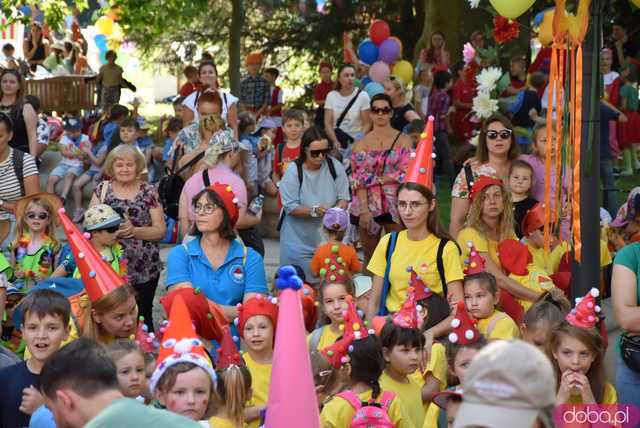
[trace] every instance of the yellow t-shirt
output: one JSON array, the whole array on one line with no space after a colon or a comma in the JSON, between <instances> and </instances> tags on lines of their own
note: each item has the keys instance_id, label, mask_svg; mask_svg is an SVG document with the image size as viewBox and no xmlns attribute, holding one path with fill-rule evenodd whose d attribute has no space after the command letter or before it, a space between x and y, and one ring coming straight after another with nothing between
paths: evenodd
<instances>
[{"instance_id":1,"label":"yellow t-shirt","mask_svg":"<svg viewBox=\"0 0 640 428\"><path fill-rule=\"evenodd\" d=\"M527 266L528 274L526 275L522 275L510 274L509 277L523 286L540 294L545 291L549 290L554 287L553 281L549 277L543 269L532 263ZM525 312L531 307L534 302L524 299L516 299L523 308Z\"/></svg>"},{"instance_id":2,"label":"yellow t-shirt","mask_svg":"<svg viewBox=\"0 0 640 428\"><path fill-rule=\"evenodd\" d=\"M272 369L272 364L261 364L252 359L252 358L248 352L244 352L242 356L251 375L252 397L247 403L247 407L260 406L266 406L268 399L268 395ZM253 427L257 428L259 425L259 419L258 419L246 425L249 427Z\"/></svg>"},{"instance_id":3,"label":"yellow t-shirt","mask_svg":"<svg viewBox=\"0 0 640 428\"><path fill-rule=\"evenodd\" d=\"M412 241L408 239L406 231L401 231L398 235L396 246L391 258L391 266L389 277L391 285L386 303L387 309L391 312L397 312L406 298L407 290L411 275L407 270L410 265L421 277L425 284L435 293L443 295L443 289L437 267L437 249L441 240L431 233L426 239L419 241ZM446 283L462 280L464 276L459 261L459 253L454 242L449 242L444 246L443 257L443 263ZM387 262L386 253L391 234L387 234L380 240L367 267L375 276L384 277Z\"/></svg>"},{"instance_id":4,"label":"yellow t-shirt","mask_svg":"<svg viewBox=\"0 0 640 428\"><path fill-rule=\"evenodd\" d=\"M503 339L508 340L519 337L519 329L513 319L503 312L495 310L493 314L486 318L478 320L478 329L483 336L488 340L497 339ZM493 327L489 334L489 326L493 323Z\"/></svg>"},{"instance_id":5,"label":"yellow t-shirt","mask_svg":"<svg viewBox=\"0 0 640 428\"><path fill-rule=\"evenodd\" d=\"M425 417L425 409L422 400L422 388L423 380L420 384L416 376L408 376L408 383L402 383L395 380L390 377L385 370L379 380L380 385L382 390L387 391L393 391L396 395L402 405L403 412L409 420L412 426L419 427L423 425Z\"/></svg>"},{"instance_id":6,"label":"yellow t-shirt","mask_svg":"<svg viewBox=\"0 0 640 428\"><path fill-rule=\"evenodd\" d=\"M356 411L349 402L338 396L334 396L330 401L325 404L320 415L322 428L348 428ZM387 412L391 420L397 428L410 428L415 427L407 418L396 392L396 396L391 403ZM371 399L371 390L358 394L358 396L362 402L366 402Z\"/></svg>"},{"instance_id":7,"label":"yellow t-shirt","mask_svg":"<svg viewBox=\"0 0 640 428\"><path fill-rule=\"evenodd\" d=\"M570 251L569 243L565 241L556 246L550 253L548 257L548 265L546 271L551 274L557 272L562 258L567 251ZM600 267L602 268L612 263L612 258L606 242L602 238L599 242L600 248ZM544 249L538 249L537 251L544 254ZM535 262L535 255L534 257L534 264Z\"/></svg>"},{"instance_id":8,"label":"yellow t-shirt","mask_svg":"<svg viewBox=\"0 0 640 428\"><path fill-rule=\"evenodd\" d=\"M490 258L497 266L501 266L498 256L498 241L490 240L474 228L469 227L465 227L458 233L457 241L462 250L462 255L461 259L462 263L469 257L470 249L467 245L468 242L472 242L478 252L488 253ZM511 238L516 239L515 233Z\"/></svg>"},{"instance_id":9,"label":"yellow t-shirt","mask_svg":"<svg viewBox=\"0 0 640 428\"><path fill-rule=\"evenodd\" d=\"M431 373L440 383L439 391L443 391L447 386L447 374L448 364L446 356L445 346L440 343L435 343L432 345L430 357L425 374ZM438 427L437 426L440 408L433 403L429 403L426 407L426 413L423 427L432 428Z\"/></svg>"},{"instance_id":10,"label":"yellow t-shirt","mask_svg":"<svg viewBox=\"0 0 640 428\"><path fill-rule=\"evenodd\" d=\"M611 384L607 382L605 385L602 403L598 404L606 404L604 405L616 404L618 403L617 394L615 387ZM567 403L572 404L582 404L582 397L579 395L572 395Z\"/></svg>"},{"instance_id":11,"label":"yellow t-shirt","mask_svg":"<svg viewBox=\"0 0 640 428\"><path fill-rule=\"evenodd\" d=\"M233 422L226 418L216 417L218 416L214 416L209 419L209 426L212 428L238 428L234 424Z\"/></svg>"},{"instance_id":12,"label":"yellow t-shirt","mask_svg":"<svg viewBox=\"0 0 640 428\"><path fill-rule=\"evenodd\" d=\"M61 348L68 344L75 340L79 337L79 333L75 323L73 319L70 319L68 324L69 328L69 335L67 339L61 343ZM25 361L31 358L31 354L28 348L29 347L25 347L23 357Z\"/></svg>"},{"instance_id":13,"label":"yellow t-shirt","mask_svg":"<svg viewBox=\"0 0 640 428\"><path fill-rule=\"evenodd\" d=\"M322 327L321 326L322 332L316 349L311 349L311 351L320 351L336 342L337 339L342 335L342 331L334 332L330 327L330 325L326 325ZM310 348L313 336L313 332L307 336L307 343Z\"/></svg>"}]
</instances>

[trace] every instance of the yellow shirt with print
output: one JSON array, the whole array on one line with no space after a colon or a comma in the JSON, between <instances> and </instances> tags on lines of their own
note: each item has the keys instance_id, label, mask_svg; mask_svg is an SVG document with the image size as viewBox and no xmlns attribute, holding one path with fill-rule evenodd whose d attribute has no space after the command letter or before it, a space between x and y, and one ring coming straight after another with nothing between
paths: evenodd
<instances>
[{"instance_id":1,"label":"yellow shirt with print","mask_svg":"<svg viewBox=\"0 0 640 428\"><path fill-rule=\"evenodd\" d=\"M252 398L247 402L247 407L251 407L256 406L265 407L267 403L272 369L272 363L260 364L253 359L248 352L244 352L242 356L251 375ZM259 419L255 420L245 426L258 428L259 424Z\"/></svg>"},{"instance_id":2,"label":"yellow shirt with print","mask_svg":"<svg viewBox=\"0 0 640 428\"><path fill-rule=\"evenodd\" d=\"M597 403L599 404L610 405L618 403L617 392L615 388L612 384L607 382L605 385L604 390L603 396L602 403ZM581 404L583 403L581 395L572 395L568 401L568 404Z\"/></svg>"},{"instance_id":3,"label":"yellow shirt with print","mask_svg":"<svg viewBox=\"0 0 640 428\"><path fill-rule=\"evenodd\" d=\"M500 339L510 340L519 337L519 331L518 327L511 317L510 317L505 313L500 311L494 310L493 314L486 318L478 320L477 328L480 332L487 340Z\"/></svg>"},{"instance_id":4,"label":"yellow shirt with print","mask_svg":"<svg viewBox=\"0 0 640 428\"><path fill-rule=\"evenodd\" d=\"M524 275L509 274L509 277L523 286L539 294L554 288L554 283L545 271L532 263L527 266L528 274ZM523 308L525 312L532 306L534 302L524 299L516 299Z\"/></svg>"},{"instance_id":5,"label":"yellow shirt with print","mask_svg":"<svg viewBox=\"0 0 640 428\"><path fill-rule=\"evenodd\" d=\"M488 253L489 257L497 266L501 265L498 256L498 241L491 240L472 227L465 227L460 231L456 240L462 249L462 262L469 257L470 249L467 244L468 242L472 242L478 252ZM515 233L509 239L517 239Z\"/></svg>"},{"instance_id":6,"label":"yellow shirt with print","mask_svg":"<svg viewBox=\"0 0 640 428\"><path fill-rule=\"evenodd\" d=\"M548 273L552 274L557 272L563 256L567 251L570 251L570 247L568 242L564 241L551 250L549 253L545 253L544 248L535 248L528 243L526 243L533 257L533 264L542 268ZM602 268L607 266L612 263L612 257L607 244L602 238L599 242L600 250L600 267Z\"/></svg>"},{"instance_id":7,"label":"yellow shirt with print","mask_svg":"<svg viewBox=\"0 0 640 428\"><path fill-rule=\"evenodd\" d=\"M405 383L399 382L390 377L385 370L379 380L380 385L382 390L387 391L393 391L396 395L402 405L403 411L411 423L411 426L422 427L425 417L425 410L422 399L422 387L425 381L418 375L408 376L408 382Z\"/></svg>"},{"instance_id":8,"label":"yellow shirt with print","mask_svg":"<svg viewBox=\"0 0 640 428\"><path fill-rule=\"evenodd\" d=\"M439 390L442 391L446 389L447 385L447 377L448 363L446 357L445 345L436 342L432 345L431 352L427 368L425 371L425 376L430 373L440 382ZM426 414L423 428L436 428L440 410L438 406L433 403L429 403L426 407Z\"/></svg>"},{"instance_id":9,"label":"yellow shirt with print","mask_svg":"<svg viewBox=\"0 0 640 428\"><path fill-rule=\"evenodd\" d=\"M237 428L237 427L230 419L214 416L209 419L209 424L210 428Z\"/></svg>"},{"instance_id":10,"label":"yellow shirt with print","mask_svg":"<svg viewBox=\"0 0 640 428\"><path fill-rule=\"evenodd\" d=\"M335 396L325 404L320 415L322 428L344 428L349 427L352 421L355 411L354 407L346 400L338 396ZM391 403L387 412L391 420L397 428L414 428L415 426L407 417L404 412L400 400L396 391L392 391L397 395ZM368 402L371 398L371 390L358 394L358 396L361 402ZM381 391L386 391L383 387Z\"/></svg>"},{"instance_id":11,"label":"yellow shirt with print","mask_svg":"<svg viewBox=\"0 0 640 428\"><path fill-rule=\"evenodd\" d=\"M321 327L322 331L320 338L317 345L316 349L309 349L312 351L320 351L325 348L335 343L342 335L341 331L336 332L331 329L330 325L326 325ZM311 347L314 334L313 332L307 336L307 341L308 347Z\"/></svg>"},{"instance_id":12,"label":"yellow shirt with print","mask_svg":"<svg viewBox=\"0 0 640 428\"><path fill-rule=\"evenodd\" d=\"M391 312L397 312L405 300L411 275L407 270L409 266L413 267L433 292L443 296L443 289L437 267L437 251L441 239L432 234L423 240L417 241L409 241L406 230L398 233L395 249L391 258L391 267L389 275L390 287L386 302L387 309ZM459 260L459 252L454 242L448 242L445 246L443 252L443 262L445 278L447 283L464 279ZM384 277L387 262L386 257L387 248L391 234L387 234L380 240L367 267L375 276Z\"/></svg>"},{"instance_id":13,"label":"yellow shirt with print","mask_svg":"<svg viewBox=\"0 0 640 428\"><path fill-rule=\"evenodd\" d=\"M70 318L68 326L69 328L69 335L67 339L61 343L61 348L68 344L75 340L79 337L79 333L73 318ZM31 354L28 348L29 347L25 347L23 357L25 361L31 358Z\"/></svg>"}]
</instances>

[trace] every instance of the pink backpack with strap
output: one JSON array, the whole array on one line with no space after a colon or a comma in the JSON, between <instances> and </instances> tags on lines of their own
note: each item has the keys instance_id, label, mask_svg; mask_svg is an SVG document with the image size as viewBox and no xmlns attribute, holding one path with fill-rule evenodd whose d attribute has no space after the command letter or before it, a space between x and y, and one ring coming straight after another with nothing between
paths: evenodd
<instances>
[{"instance_id":1,"label":"pink backpack with strap","mask_svg":"<svg viewBox=\"0 0 640 428\"><path fill-rule=\"evenodd\" d=\"M360 398L352 391L348 390L342 392L336 395L347 401L356 411L348 428L395 428L394 424L391 420L388 414L388 410L395 396L394 392L383 392L379 400L379 404L373 401L366 403L361 402Z\"/></svg>"}]
</instances>

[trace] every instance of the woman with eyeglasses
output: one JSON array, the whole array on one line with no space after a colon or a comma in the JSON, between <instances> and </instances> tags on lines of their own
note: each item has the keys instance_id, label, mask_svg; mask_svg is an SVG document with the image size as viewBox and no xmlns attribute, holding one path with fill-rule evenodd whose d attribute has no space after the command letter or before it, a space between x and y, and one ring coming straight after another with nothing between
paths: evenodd
<instances>
[{"instance_id":1,"label":"woman with eyeglasses","mask_svg":"<svg viewBox=\"0 0 640 428\"><path fill-rule=\"evenodd\" d=\"M139 310L150 330L153 330L152 308L159 277L163 267L160 258L158 242L166 236L166 228L163 209L159 201L155 187L139 178L146 165L144 156L136 147L123 144L112 150L106 158L103 171L110 179L97 185L90 203L90 207L99 204L109 205L122 216L123 221L119 226L117 237L123 248L123 254L127 262L127 273L131 286L136 290Z\"/></svg>"},{"instance_id":2,"label":"woman with eyeglasses","mask_svg":"<svg viewBox=\"0 0 640 428\"><path fill-rule=\"evenodd\" d=\"M500 178L487 175L482 175L475 179L470 194L470 207L465 226L459 233L456 239L462 250L462 261L468 260L471 252L470 243L483 259L485 264L485 270L494 276L500 291L500 302L502 309L518 323L522 320L523 310L515 299L533 301L537 300L539 294L508 277L503 270L498 255L498 246L500 242L509 239L517 239L513 225L513 211L510 194Z\"/></svg>"},{"instance_id":3,"label":"woman with eyeglasses","mask_svg":"<svg viewBox=\"0 0 640 428\"><path fill-rule=\"evenodd\" d=\"M185 236L190 233L192 224L198 219L192 204L193 197L209 184L217 182L226 183L230 186L237 199L239 214L238 219L235 225L236 230L244 230L257 225L261 219L261 213L257 216L252 215L247 212L248 200L246 184L241 175L236 171L241 165L241 145L231 136L231 131L227 129L217 134L212 141L212 145L207 149L203 161L209 168L195 174L185 182L179 201L179 220L181 236Z\"/></svg>"},{"instance_id":4,"label":"woman with eyeglasses","mask_svg":"<svg viewBox=\"0 0 640 428\"><path fill-rule=\"evenodd\" d=\"M236 238L234 230L240 215L240 208L237 202L237 197L229 184L215 182L192 197L192 207L195 217L193 233L195 238L187 243L173 248L168 255L167 276L166 284L170 292L183 288L192 288L202 291L206 298L217 304L229 323L239 315L237 305L257 295L267 293L267 285L263 259L256 251L240 243Z\"/></svg>"},{"instance_id":5,"label":"woman with eyeglasses","mask_svg":"<svg viewBox=\"0 0 640 428\"><path fill-rule=\"evenodd\" d=\"M322 242L321 230L322 218L328 208L335 207L346 209L350 198L348 179L343 165L331 156L333 146L327 136L320 128L314 126L305 131L302 137L300 157L288 167L280 183L280 192L283 208L281 216L280 245L280 265L298 265L304 269L307 280L311 283L318 282L309 265L317 246Z\"/></svg>"},{"instance_id":6,"label":"woman with eyeglasses","mask_svg":"<svg viewBox=\"0 0 640 428\"><path fill-rule=\"evenodd\" d=\"M393 114L392 101L388 94L378 94L372 97L369 113L373 127L365 137L354 145L351 160L351 183L353 195L350 211L353 223L359 226L359 237L364 253L365 265L369 261L380 238L380 231L383 227L386 233L402 230L396 205L397 190L402 180L411 155L412 142L410 137L391 126L391 119Z\"/></svg>"},{"instance_id":7,"label":"woman with eyeglasses","mask_svg":"<svg viewBox=\"0 0 640 428\"><path fill-rule=\"evenodd\" d=\"M6 113L10 117L13 124L13 128L12 137L9 143L11 147L36 157L38 147L36 131L38 119L36 113L31 104L24 102L24 83L22 77L18 71L13 69L5 69L0 74L0 112Z\"/></svg>"},{"instance_id":8,"label":"woman with eyeglasses","mask_svg":"<svg viewBox=\"0 0 640 428\"><path fill-rule=\"evenodd\" d=\"M374 275L372 292L366 313L366 317L369 321L383 309L391 313L399 311L407 296L407 290L416 274L431 291L449 302L449 306L453 306L464 298L462 284L463 275L459 252L455 242L446 232L439 223L435 195L423 185L409 182L399 185L397 196L397 210L402 226L407 229L397 233L394 248L390 248L392 235L388 234L381 239L367 267ZM430 332L437 338L449 332L451 316L431 327ZM382 302L382 296L385 283L389 285L386 300Z\"/></svg>"},{"instance_id":9,"label":"woman with eyeglasses","mask_svg":"<svg viewBox=\"0 0 640 428\"><path fill-rule=\"evenodd\" d=\"M458 174L454 182L452 190L451 215L449 230L451 236L455 237L463 227L469 211L471 189L475 180L481 175L496 176L507 183L511 162L518 157L518 150L511 122L505 117L499 114L495 114L486 120L479 135L477 151L475 157L471 159Z\"/></svg>"},{"instance_id":10,"label":"woman with eyeglasses","mask_svg":"<svg viewBox=\"0 0 640 428\"><path fill-rule=\"evenodd\" d=\"M408 124L415 120L419 120L420 117L411 103L407 99L407 91L401 79L396 76L390 76L388 80L384 82L384 93L390 97L392 101L393 114L391 118L391 126L399 131L403 131Z\"/></svg>"}]
</instances>

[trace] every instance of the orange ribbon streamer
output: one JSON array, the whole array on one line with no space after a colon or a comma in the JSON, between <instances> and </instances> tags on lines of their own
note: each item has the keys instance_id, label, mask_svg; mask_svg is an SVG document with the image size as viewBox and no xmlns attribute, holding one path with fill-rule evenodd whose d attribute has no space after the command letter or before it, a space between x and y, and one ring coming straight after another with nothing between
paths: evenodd
<instances>
[{"instance_id":1,"label":"orange ribbon streamer","mask_svg":"<svg viewBox=\"0 0 640 428\"><path fill-rule=\"evenodd\" d=\"M575 129L573 173L574 184L573 191L573 239L575 259L578 263L581 262L581 251L582 247L581 236L580 205L580 157L582 129L582 109L583 87L583 78L582 74L583 68L583 62L582 45L579 44L576 52L575 81L575 96L574 101L575 119L574 123Z\"/></svg>"},{"instance_id":2,"label":"orange ribbon streamer","mask_svg":"<svg viewBox=\"0 0 640 428\"><path fill-rule=\"evenodd\" d=\"M564 83L561 86L556 97L556 129L555 152L556 159L555 168L556 185L554 190L553 199L556 203L554 222L558 226L559 215L564 204L561 188L563 181L561 174L562 149L563 141L562 129L564 116ZM560 49L558 53L558 69L559 81L563 83L565 75L564 63L566 54L564 49Z\"/></svg>"}]
</instances>

